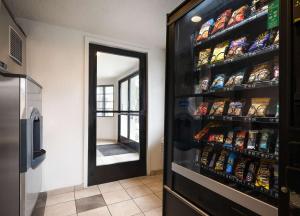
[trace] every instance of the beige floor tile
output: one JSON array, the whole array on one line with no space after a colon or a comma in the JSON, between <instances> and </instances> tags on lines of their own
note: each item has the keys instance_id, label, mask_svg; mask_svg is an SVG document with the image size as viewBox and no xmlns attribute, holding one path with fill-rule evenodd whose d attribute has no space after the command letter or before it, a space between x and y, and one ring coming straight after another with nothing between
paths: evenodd
<instances>
[{"instance_id":1,"label":"beige floor tile","mask_svg":"<svg viewBox=\"0 0 300 216\"><path fill-rule=\"evenodd\" d=\"M134 200L138 207L144 212L145 212L158 208L162 206L162 202L161 201L157 196L153 195L148 195L146 196L141 197L134 199Z\"/></svg>"},{"instance_id":2,"label":"beige floor tile","mask_svg":"<svg viewBox=\"0 0 300 216\"><path fill-rule=\"evenodd\" d=\"M73 187L68 187L52 190L47 192L47 195L50 196L54 196L60 194L71 192L75 191L74 190L74 187L72 186Z\"/></svg>"},{"instance_id":3,"label":"beige floor tile","mask_svg":"<svg viewBox=\"0 0 300 216\"><path fill-rule=\"evenodd\" d=\"M152 194L152 191L144 185L142 185L135 187L131 187L127 189L126 190L129 195L133 198L135 198L150 194Z\"/></svg>"},{"instance_id":4,"label":"beige floor tile","mask_svg":"<svg viewBox=\"0 0 300 216\"><path fill-rule=\"evenodd\" d=\"M133 215L136 216L146 216L142 213L138 213L140 214Z\"/></svg>"},{"instance_id":5,"label":"beige floor tile","mask_svg":"<svg viewBox=\"0 0 300 216\"><path fill-rule=\"evenodd\" d=\"M163 199L163 192L161 190L160 192L156 192L155 194L158 198Z\"/></svg>"},{"instance_id":6,"label":"beige floor tile","mask_svg":"<svg viewBox=\"0 0 300 216\"><path fill-rule=\"evenodd\" d=\"M155 193L158 192L159 192L163 190L163 185L161 181L157 181L151 184L148 184L147 186L151 191Z\"/></svg>"},{"instance_id":7,"label":"beige floor tile","mask_svg":"<svg viewBox=\"0 0 300 216\"><path fill-rule=\"evenodd\" d=\"M119 182L117 181L113 182L112 182L98 185L99 189L100 189L101 193L113 192L114 191L123 190L123 188Z\"/></svg>"},{"instance_id":8,"label":"beige floor tile","mask_svg":"<svg viewBox=\"0 0 300 216\"><path fill-rule=\"evenodd\" d=\"M132 187L137 187L135 186L143 185L142 181L140 179L133 178L129 179L121 180L120 183L125 189Z\"/></svg>"},{"instance_id":9,"label":"beige floor tile","mask_svg":"<svg viewBox=\"0 0 300 216\"><path fill-rule=\"evenodd\" d=\"M128 200L128 201L121 202L110 205L108 207L112 216L132 216L140 213L141 212L140 210L132 200Z\"/></svg>"},{"instance_id":10,"label":"beige floor tile","mask_svg":"<svg viewBox=\"0 0 300 216\"><path fill-rule=\"evenodd\" d=\"M144 213L145 215L146 216L162 216L162 208L156 208L158 209L154 209L150 211Z\"/></svg>"},{"instance_id":11,"label":"beige floor tile","mask_svg":"<svg viewBox=\"0 0 300 216\"><path fill-rule=\"evenodd\" d=\"M102 207L91 210L84 212L78 214L78 216L111 216L111 214L110 214L108 209L105 205L104 207Z\"/></svg>"},{"instance_id":12,"label":"beige floor tile","mask_svg":"<svg viewBox=\"0 0 300 216\"><path fill-rule=\"evenodd\" d=\"M45 208L45 216L70 216L75 214L76 216L76 212L75 201L71 201L69 202L62 203L55 205L49 206Z\"/></svg>"},{"instance_id":13,"label":"beige floor tile","mask_svg":"<svg viewBox=\"0 0 300 216\"><path fill-rule=\"evenodd\" d=\"M125 201L131 199L129 195L128 195L124 189L120 190L111 192L105 193L102 194L105 201L107 205L108 205L119 202Z\"/></svg>"},{"instance_id":14,"label":"beige floor tile","mask_svg":"<svg viewBox=\"0 0 300 216\"><path fill-rule=\"evenodd\" d=\"M74 186L74 191L81 190L85 189L84 188L84 185L82 184L80 185Z\"/></svg>"},{"instance_id":15,"label":"beige floor tile","mask_svg":"<svg viewBox=\"0 0 300 216\"><path fill-rule=\"evenodd\" d=\"M152 184L159 181L162 181L159 176L148 176L140 181L144 182L142 183L147 185L149 184Z\"/></svg>"},{"instance_id":16,"label":"beige floor tile","mask_svg":"<svg viewBox=\"0 0 300 216\"><path fill-rule=\"evenodd\" d=\"M100 191L98 187L97 186L93 186L82 190L75 191L75 198L78 199L84 198L87 197L94 196L100 194Z\"/></svg>"},{"instance_id":17,"label":"beige floor tile","mask_svg":"<svg viewBox=\"0 0 300 216\"><path fill-rule=\"evenodd\" d=\"M70 201L74 200L74 192L71 192L67 193L55 195L52 195L47 198L46 205L47 206L53 205L61 203Z\"/></svg>"}]
</instances>

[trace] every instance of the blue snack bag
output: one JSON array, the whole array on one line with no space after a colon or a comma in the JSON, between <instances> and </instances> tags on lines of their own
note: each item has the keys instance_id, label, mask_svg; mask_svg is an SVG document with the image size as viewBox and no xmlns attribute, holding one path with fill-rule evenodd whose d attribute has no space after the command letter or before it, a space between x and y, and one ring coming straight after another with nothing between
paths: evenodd
<instances>
[{"instance_id":1,"label":"blue snack bag","mask_svg":"<svg viewBox=\"0 0 300 216\"><path fill-rule=\"evenodd\" d=\"M232 174L233 172L233 168L235 161L237 157L237 154L235 152L231 152L229 155L227 162L226 171L227 174Z\"/></svg>"}]
</instances>

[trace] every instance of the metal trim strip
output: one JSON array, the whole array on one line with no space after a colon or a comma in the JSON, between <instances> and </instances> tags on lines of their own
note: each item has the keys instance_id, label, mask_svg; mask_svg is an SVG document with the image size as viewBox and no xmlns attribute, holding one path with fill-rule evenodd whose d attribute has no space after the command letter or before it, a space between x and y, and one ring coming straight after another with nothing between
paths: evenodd
<instances>
[{"instance_id":1,"label":"metal trim strip","mask_svg":"<svg viewBox=\"0 0 300 216\"><path fill-rule=\"evenodd\" d=\"M190 207L195 211L201 215L202 216L209 216L209 215L197 207L193 204L191 203L187 200L175 192L171 190L168 186L164 185L164 189L168 191L171 194L181 201L183 202Z\"/></svg>"},{"instance_id":2,"label":"metal trim strip","mask_svg":"<svg viewBox=\"0 0 300 216\"><path fill-rule=\"evenodd\" d=\"M218 182L205 176L188 169L173 162L172 165L172 170L177 173L185 177L194 182L199 184L216 193L226 198L231 200L236 203L260 215L269 216L278 216L278 208L275 207L241 192L234 189Z\"/></svg>"}]
</instances>

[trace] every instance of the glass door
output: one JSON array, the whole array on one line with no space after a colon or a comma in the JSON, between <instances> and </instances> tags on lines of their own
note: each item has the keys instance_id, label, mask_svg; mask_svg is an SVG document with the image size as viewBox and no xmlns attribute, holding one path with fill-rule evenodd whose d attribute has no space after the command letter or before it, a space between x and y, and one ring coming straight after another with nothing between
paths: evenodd
<instances>
[{"instance_id":1,"label":"glass door","mask_svg":"<svg viewBox=\"0 0 300 216\"><path fill-rule=\"evenodd\" d=\"M175 54L173 62L174 68L174 94L172 142L174 147L172 168L174 172L191 180L257 214L265 214L276 215L279 199L278 185L279 135L279 28L279 1L275 0L270 1L234 0L223 1L217 0L206 0L176 22L174 28ZM182 188L176 186L176 177L174 190L182 194Z\"/></svg>"}]
</instances>

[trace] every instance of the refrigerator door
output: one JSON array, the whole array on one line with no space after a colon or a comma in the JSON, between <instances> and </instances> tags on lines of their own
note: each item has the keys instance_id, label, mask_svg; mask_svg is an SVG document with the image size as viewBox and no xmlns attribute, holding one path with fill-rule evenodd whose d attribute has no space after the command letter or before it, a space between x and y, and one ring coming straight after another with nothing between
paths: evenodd
<instances>
[{"instance_id":1,"label":"refrigerator door","mask_svg":"<svg viewBox=\"0 0 300 216\"><path fill-rule=\"evenodd\" d=\"M1 171L0 186L1 190L0 197L1 206L0 211L0 215L4 215L11 216L19 215L20 208L19 207L20 202L19 189L19 129L19 79L14 78L4 77L0 74L0 99L1 103L0 108L0 163L0 173Z\"/></svg>"},{"instance_id":2,"label":"refrigerator door","mask_svg":"<svg viewBox=\"0 0 300 216\"><path fill-rule=\"evenodd\" d=\"M219 0L205 0L184 15L168 26L168 49L167 70L166 149L168 150L166 164L173 172L166 172L165 184L171 189L210 214L217 215L278 215L279 197L279 121L279 80L281 63L280 59L279 38L280 5L278 0L270 1L234 0L223 1Z\"/></svg>"}]
</instances>

